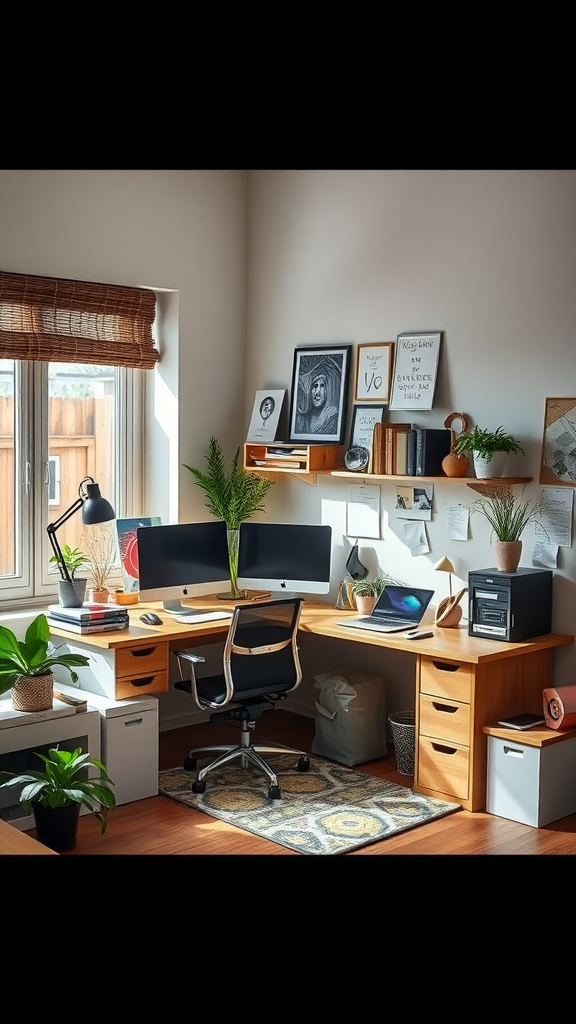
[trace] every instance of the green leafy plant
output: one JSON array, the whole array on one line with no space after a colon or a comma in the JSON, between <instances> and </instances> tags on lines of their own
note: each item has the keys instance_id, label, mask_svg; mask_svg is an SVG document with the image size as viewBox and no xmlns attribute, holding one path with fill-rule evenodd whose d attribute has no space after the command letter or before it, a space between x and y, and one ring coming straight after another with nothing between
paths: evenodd
<instances>
[{"instance_id":1,"label":"green leafy plant","mask_svg":"<svg viewBox=\"0 0 576 1024\"><path fill-rule=\"evenodd\" d=\"M391 583L393 584L404 585L400 580L396 579L385 573L377 577L363 579L355 581L352 585L351 590L355 596L372 596L379 598L387 585Z\"/></svg>"},{"instance_id":2,"label":"green leafy plant","mask_svg":"<svg viewBox=\"0 0 576 1024\"><path fill-rule=\"evenodd\" d=\"M457 438L453 446L452 451L459 455L469 456L476 451L484 460L490 460L496 452L511 454L524 451L519 441L510 434L505 432L502 426L497 427L494 432L477 426L471 430L463 431Z\"/></svg>"},{"instance_id":3,"label":"green leafy plant","mask_svg":"<svg viewBox=\"0 0 576 1024\"><path fill-rule=\"evenodd\" d=\"M24 641L19 641L13 631L6 626L0 624L0 694L7 692L21 677L39 677L51 673L56 665L67 668L74 683L79 679L73 668L88 665L90 660L85 655L63 653L50 642L50 630L45 614L40 614L31 622L26 631Z\"/></svg>"},{"instance_id":4,"label":"green leafy plant","mask_svg":"<svg viewBox=\"0 0 576 1024\"><path fill-rule=\"evenodd\" d=\"M71 548L69 544L64 543L61 547L62 556L62 560L66 566L72 579L75 579L75 572L84 565L88 565L91 559L78 548ZM60 564L60 559L54 554L50 559L50 563Z\"/></svg>"},{"instance_id":5,"label":"green leafy plant","mask_svg":"<svg viewBox=\"0 0 576 1024\"><path fill-rule=\"evenodd\" d=\"M533 521L538 522L542 507L540 502L515 497L511 490L504 488L496 488L485 497L478 499L473 505L471 511L479 513L488 521L497 539L501 541L518 541L526 526Z\"/></svg>"},{"instance_id":6,"label":"green leafy plant","mask_svg":"<svg viewBox=\"0 0 576 1024\"><path fill-rule=\"evenodd\" d=\"M226 469L225 461L221 443L214 436L210 439L206 456L207 472L185 464L184 467L191 472L196 482L205 491L207 508L216 518L224 521L228 530L237 530L242 522L250 518L257 512L264 511L264 498L274 481L262 477L256 473L248 472L239 465L240 448L238 447L232 461L230 470Z\"/></svg>"},{"instance_id":7,"label":"green leafy plant","mask_svg":"<svg viewBox=\"0 0 576 1024\"><path fill-rule=\"evenodd\" d=\"M36 751L35 756L41 759L45 766L43 771L32 770L19 773L0 772L0 777L7 777L0 787L23 785L19 799L26 813L30 813L33 804L52 809L78 804L83 805L100 821L102 836L106 830L108 813L116 807L115 795L110 787L114 785L102 761L92 758L79 747L72 752L56 748L48 750L48 756ZM94 768L101 773L98 777L85 778L87 768Z\"/></svg>"}]
</instances>

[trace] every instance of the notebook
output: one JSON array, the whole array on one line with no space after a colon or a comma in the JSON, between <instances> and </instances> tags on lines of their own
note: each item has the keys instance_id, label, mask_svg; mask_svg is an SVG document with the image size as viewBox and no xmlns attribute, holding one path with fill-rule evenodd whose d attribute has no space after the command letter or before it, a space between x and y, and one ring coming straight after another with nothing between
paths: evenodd
<instances>
[{"instance_id":1,"label":"notebook","mask_svg":"<svg viewBox=\"0 0 576 1024\"><path fill-rule=\"evenodd\" d=\"M399 631L415 628L421 621L434 593L432 590L393 585L389 584L385 588L377 602L371 614L343 620L337 623L340 625L386 633Z\"/></svg>"}]
</instances>

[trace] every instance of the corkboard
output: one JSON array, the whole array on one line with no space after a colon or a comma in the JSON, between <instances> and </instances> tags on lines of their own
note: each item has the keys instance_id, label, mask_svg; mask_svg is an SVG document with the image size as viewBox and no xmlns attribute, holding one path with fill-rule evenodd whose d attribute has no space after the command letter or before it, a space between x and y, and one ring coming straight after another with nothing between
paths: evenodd
<instances>
[{"instance_id":1,"label":"corkboard","mask_svg":"<svg viewBox=\"0 0 576 1024\"><path fill-rule=\"evenodd\" d=\"M545 412L540 475L540 484L576 487L576 398L546 398L545 403Z\"/></svg>"}]
</instances>

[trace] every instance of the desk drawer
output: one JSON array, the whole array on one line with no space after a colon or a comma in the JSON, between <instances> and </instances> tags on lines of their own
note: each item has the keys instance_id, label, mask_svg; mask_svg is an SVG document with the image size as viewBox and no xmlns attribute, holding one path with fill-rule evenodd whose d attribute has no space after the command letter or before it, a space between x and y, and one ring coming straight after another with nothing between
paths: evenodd
<instances>
[{"instance_id":1,"label":"desk drawer","mask_svg":"<svg viewBox=\"0 0 576 1024\"><path fill-rule=\"evenodd\" d=\"M168 642L161 642L144 646L129 648L121 648L116 651L116 674L117 680L121 677L149 674L168 670Z\"/></svg>"},{"instance_id":2,"label":"desk drawer","mask_svg":"<svg viewBox=\"0 0 576 1024\"><path fill-rule=\"evenodd\" d=\"M444 661L426 656L422 656L420 660L420 683L419 688L421 693L426 693L470 704L472 698L473 672L473 667L466 663Z\"/></svg>"},{"instance_id":3,"label":"desk drawer","mask_svg":"<svg viewBox=\"0 0 576 1024\"><path fill-rule=\"evenodd\" d=\"M115 700L121 700L128 697L133 697L150 693L167 692L169 688L169 681L168 672L159 672L140 676L135 675L129 678L125 677L116 679L115 694Z\"/></svg>"},{"instance_id":4,"label":"desk drawer","mask_svg":"<svg viewBox=\"0 0 576 1024\"><path fill-rule=\"evenodd\" d=\"M470 744L470 705L421 693L419 703L420 714L419 721L419 734L430 737L437 737L467 746Z\"/></svg>"},{"instance_id":5,"label":"desk drawer","mask_svg":"<svg viewBox=\"0 0 576 1024\"><path fill-rule=\"evenodd\" d=\"M469 748L446 743L420 735L418 745L418 762L417 779L418 785L460 800L467 800L469 788Z\"/></svg>"}]
</instances>

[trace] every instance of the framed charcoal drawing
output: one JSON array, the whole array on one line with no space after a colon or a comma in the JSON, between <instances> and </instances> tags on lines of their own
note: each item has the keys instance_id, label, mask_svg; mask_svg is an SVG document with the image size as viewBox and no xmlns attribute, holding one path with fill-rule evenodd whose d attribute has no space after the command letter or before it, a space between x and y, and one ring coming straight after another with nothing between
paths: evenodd
<instances>
[{"instance_id":1,"label":"framed charcoal drawing","mask_svg":"<svg viewBox=\"0 0 576 1024\"><path fill-rule=\"evenodd\" d=\"M432 410L440 353L442 332L411 332L397 335L390 404L390 409L397 410Z\"/></svg>"},{"instance_id":2,"label":"framed charcoal drawing","mask_svg":"<svg viewBox=\"0 0 576 1024\"><path fill-rule=\"evenodd\" d=\"M344 444L351 355L352 345L338 345L330 347L303 347L295 350L293 367L290 418L290 442Z\"/></svg>"},{"instance_id":3,"label":"framed charcoal drawing","mask_svg":"<svg viewBox=\"0 0 576 1024\"><path fill-rule=\"evenodd\" d=\"M382 423L384 420L385 405L364 405L360 404L353 407L349 447L360 446L370 450L372 445L374 428L376 423Z\"/></svg>"},{"instance_id":4,"label":"framed charcoal drawing","mask_svg":"<svg viewBox=\"0 0 576 1024\"><path fill-rule=\"evenodd\" d=\"M388 403L390 399L390 392L393 354L394 346L393 342L360 344L357 346L356 363L355 402L379 402Z\"/></svg>"},{"instance_id":5,"label":"framed charcoal drawing","mask_svg":"<svg viewBox=\"0 0 576 1024\"><path fill-rule=\"evenodd\" d=\"M576 398L546 398L545 403L545 412L540 475L540 484L576 487Z\"/></svg>"}]
</instances>

